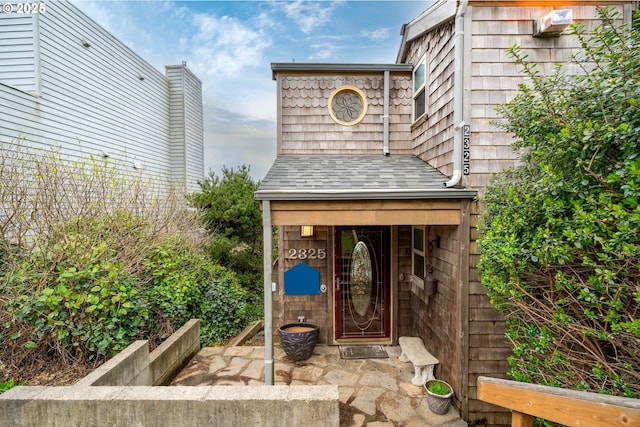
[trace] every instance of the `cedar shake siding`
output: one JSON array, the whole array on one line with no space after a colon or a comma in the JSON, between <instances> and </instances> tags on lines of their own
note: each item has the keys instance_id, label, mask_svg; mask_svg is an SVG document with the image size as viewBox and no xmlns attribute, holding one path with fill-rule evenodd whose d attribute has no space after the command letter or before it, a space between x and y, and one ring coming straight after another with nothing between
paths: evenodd
<instances>
[{"instance_id":1,"label":"cedar shake siding","mask_svg":"<svg viewBox=\"0 0 640 427\"><path fill-rule=\"evenodd\" d=\"M602 4L617 9L625 22L630 22L631 12L636 6L633 1L469 1L463 18L462 107L463 121L470 126L469 172L460 182L464 187L477 189L481 195L492 175L506 168L517 165L518 155L511 147L512 135L504 132L491 122L500 120L494 108L513 99L525 79L506 51L517 43L532 62L538 62L541 73L550 73L558 64L567 62L580 46L576 37L564 34L558 37L533 37L533 22L554 9L571 9L574 23L584 24L588 29L598 25L597 10ZM512 349L504 336L504 320L499 312L492 309L478 273L477 224L482 205L472 202L468 208L468 228L431 228L431 232L440 233L446 247L436 252L440 257L436 262L439 286L447 288L432 298L425 298L421 289L412 288L412 334L423 337L426 345L442 361L436 370L437 376L453 383L464 419L482 425L510 425L510 415L503 409L477 400L476 380L479 375L504 378L508 369L506 360ZM416 64L426 56L428 97L427 115L411 124L412 152L448 176L452 175L453 137L455 130L453 119L454 76L457 68L454 60L455 16L460 2L440 1L403 28L403 42L398 55L398 63ZM450 267L465 269L462 293L456 297L455 275L449 277ZM466 252L459 267L446 261L453 256L454 248L466 247ZM451 357L463 361L457 367L443 365L442 360ZM455 346L457 332L464 337L458 352ZM459 240L463 233L467 234L467 244ZM568 67L569 72L580 72L576 67ZM459 322L459 331L450 326Z\"/></svg>"},{"instance_id":2,"label":"cedar shake siding","mask_svg":"<svg viewBox=\"0 0 640 427\"><path fill-rule=\"evenodd\" d=\"M273 77L277 82L278 121L277 146L278 157L255 195L269 208L268 225L279 226L279 259L274 277L278 282L278 291L273 293L275 326L304 316L321 327L320 343L341 344L336 312L344 284L349 294L349 277L334 288L335 270L336 227L390 226L391 333L378 342L395 344L400 336L418 336L440 363L435 367L435 376L450 383L455 390L454 403L470 426L510 426L511 412L477 399L477 376L506 378L511 347L505 336L505 318L492 307L477 268L479 258L477 226L482 209L480 196L493 174L518 163L518 154L511 149L513 137L490 122L500 120L494 108L513 99L524 79L506 51L516 43L531 60L539 63L541 73L551 72L557 64L566 63L579 46L575 36L533 37L534 21L554 9L572 9L573 21L591 28L598 25L597 8L602 5L614 6L628 23L637 1L526 0L516 1L452 1L440 0L401 29L402 40L395 66L375 64L272 64ZM327 262L312 261L328 291L317 295L284 295L281 289L284 273L296 264L285 256L292 248L305 250L327 248ZM335 122L329 113L329 102L335 91L346 84L363 93L369 109L360 122L351 125ZM389 77L389 156L383 155L385 69ZM432 296L425 292L422 267L428 264L434 268L431 274L437 281L437 291ZM315 238L300 238L300 225L316 225ZM425 105L414 106L414 89L416 99L425 99ZM460 162L461 180L452 179ZM416 74L424 62L425 75ZM364 337L360 343L377 342Z\"/></svg>"},{"instance_id":3,"label":"cedar shake siding","mask_svg":"<svg viewBox=\"0 0 640 427\"><path fill-rule=\"evenodd\" d=\"M466 60L465 75L465 121L470 124L472 133L471 142L469 186L480 190L488 184L492 174L516 164L518 156L511 147L513 140L511 135L504 132L490 122L500 120L495 110L496 106L508 102L516 95L519 84L526 80L507 53L507 49L518 43L531 62L539 63L540 71L545 74L551 73L557 64L565 63L580 46L576 37L564 34L558 37L533 37L533 22L554 9L572 9L573 22L592 28L599 24L596 13L600 3L608 4L622 13L630 7L629 2L584 2L579 7L568 2L558 6L540 6L540 2L528 2L539 6L531 7L513 7L508 4L518 2L502 2L501 7L485 7L482 1L471 1L467 11L465 26L465 56ZM574 68L568 68L569 72L580 72Z\"/></svg>"},{"instance_id":4,"label":"cedar shake siding","mask_svg":"<svg viewBox=\"0 0 640 427\"><path fill-rule=\"evenodd\" d=\"M382 71L370 72L333 74L329 71L323 71L319 75L311 72L300 75L292 75L286 72L278 72L278 83L279 99L278 154L381 154L383 149L383 108L384 76ZM411 117L412 85L410 72L391 71L389 93L389 146L391 153L402 154L411 154L410 116ZM328 101L335 90L345 85L352 86L363 92L367 103L367 113L361 122L352 126L343 126L332 119L328 111Z\"/></svg>"},{"instance_id":5,"label":"cedar shake siding","mask_svg":"<svg viewBox=\"0 0 640 427\"><path fill-rule=\"evenodd\" d=\"M453 137L453 73L454 69L453 60L453 23L449 22L440 28L421 37L410 47L407 62L415 64L426 54L427 66L427 112L425 117L414 122L411 127L412 145L413 153L438 169L447 176L451 175L453 171L452 159Z\"/></svg>"}]
</instances>

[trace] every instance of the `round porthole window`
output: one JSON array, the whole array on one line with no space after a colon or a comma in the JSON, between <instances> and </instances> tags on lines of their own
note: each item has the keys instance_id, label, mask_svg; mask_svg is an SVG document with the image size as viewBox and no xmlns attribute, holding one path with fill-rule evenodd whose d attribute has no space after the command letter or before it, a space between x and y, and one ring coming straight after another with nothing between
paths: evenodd
<instances>
[{"instance_id":1,"label":"round porthole window","mask_svg":"<svg viewBox=\"0 0 640 427\"><path fill-rule=\"evenodd\" d=\"M340 124L348 126L354 125L360 122L366 113L367 107L364 95L359 89L351 86L343 86L332 93L328 104L330 114L334 121Z\"/></svg>"}]
</instances>

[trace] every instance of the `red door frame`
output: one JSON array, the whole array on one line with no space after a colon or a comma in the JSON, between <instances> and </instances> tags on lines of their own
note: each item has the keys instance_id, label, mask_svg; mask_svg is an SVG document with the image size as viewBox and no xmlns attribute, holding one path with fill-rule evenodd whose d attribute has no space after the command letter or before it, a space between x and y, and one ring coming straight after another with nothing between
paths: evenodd
<instances>
[{"instance_id":1,"label":"red door frame","mask_svg":"<svg viewBox=\"0 0 640 427\"><path fill-rule=\"evenodd\" d=\"M389 226L341 226L334 229L334 245L335 249L334 262L334 312L335 316L334 335L336 340L350 340L355 339L360 340L373 339L377 340L390 338L391 328L391 282L390 278L391 264L391 231ZM341 249L342 243L340 237L340 232L345 230L355 231L356 235L364 235L368 237L367 232L380 233L380 247L381 253L376 252L377 263L379 267L379 273L382 284L382 327L380 333L365 334L361 335L352 334L346 335L343 332L343 323L342 308L344 283L343 285L340 280L341 272L344 268L345 259L341 259Z\"/></svg>"}]
</instances>

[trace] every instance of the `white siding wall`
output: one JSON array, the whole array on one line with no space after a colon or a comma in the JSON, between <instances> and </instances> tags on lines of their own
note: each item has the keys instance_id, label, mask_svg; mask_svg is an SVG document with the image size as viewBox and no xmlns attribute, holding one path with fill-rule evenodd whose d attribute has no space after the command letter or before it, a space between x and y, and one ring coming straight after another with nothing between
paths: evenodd
<instances>
[{"instance_id":1,"label":"white siding wall","mask_svg":"<svg viewBox=\"0 0 640 427\"><path fill-rule=\"evenodd\" d=\"M26 92L37 92L39 88L38 61L37 14L28 15L8 14L3 14L3 19L0 19L0 82L7 84Z\"/></svg>"},{"instance_id":2,"label":"white siding wall","mask_svg":"<svg viewBox=\"0 0 640 427\"><path fill-rule=\"evenodd\" d=\"M169 80L170 108L171 125L170 130L171 145L172 175L174 182L186 182L186 189L191 192L199 189L198 181L203 179L204 175L203 129L203 118L201 81L183 65L179 66L166 66L166 73Z\"/></svg>"},{"instance_id":3,"label":"white siding wall","mask_svg":"<svg viewBox=\"0 0 640 427\"><path fill-rule=\"evenodd\" d=\"M166 74L169 80L169 103L170 125L169 133L170 141L170 151L172 168L171 172L172 182L178 182L184 180L186 173L186 165L185 159L186 155L185 138L185 114L184 110L185 104L184 93L185 85L182 67L166 67Z\"/></svg>"},{"instance_id":4,"label":"white siding wall","mask_svg":"<svg viewBox=\"0 0 640 427\"><path fill-rule=\"evenodd\" d=\"M186 129L185 136L186 158L186 184L187 190L193 191L199 189L197 182L202 180L204 176L203 113L203 106L201 84L200 80L191 72L187 69L184 70L185 86L185 121Z\"/></svg>"},{"instance_id":5,"label":"white siding wall","mask_svg":"<svg viewBox=\"0 0 640 427\"><path fill-rule=\"evenodd\" d=\"M135 162L143 166L143 173L169 180L172 175L170 142L169 79L68 2L49 2L45 13L35 20L40 25L32 29L33 38L39 39L39 51L35 48L35 62L40 64L40 94L31 94L11 81L0 78L0 144L22 137L31 145L59 145L63 154L75 158L91 153L97 155L107 152L111 159L121 160L126 167L133 167ZM5 23L14 21L13 15L0 14L0 29ZM202 120L196 132L202 133ZM85 47L83 40L91 44Z\"/></svg>"}]
</instances>

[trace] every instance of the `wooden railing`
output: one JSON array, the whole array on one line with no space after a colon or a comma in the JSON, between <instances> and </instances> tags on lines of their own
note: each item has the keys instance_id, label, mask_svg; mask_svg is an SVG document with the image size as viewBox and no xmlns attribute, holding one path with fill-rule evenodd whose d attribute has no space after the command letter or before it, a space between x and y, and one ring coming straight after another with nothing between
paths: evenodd
<instances>
[{"instance_id":1,"label":"wooden railing","mask_svg":"<svg viewBox=\"0 0 640 427\"><path fill-rule=\"evenodd\" d=\"M507 408L512 409L512 427L532 427L535 418L540 418L567 426L584 427L640 427L640 399L617 397L588 392L543 386L487 377L478 377L478 398L483 401Z\"/></svg>"}]
</instances>

